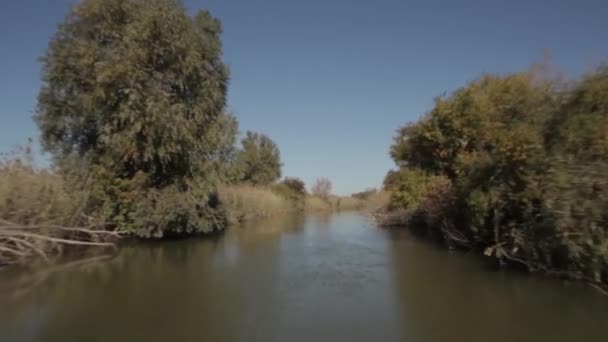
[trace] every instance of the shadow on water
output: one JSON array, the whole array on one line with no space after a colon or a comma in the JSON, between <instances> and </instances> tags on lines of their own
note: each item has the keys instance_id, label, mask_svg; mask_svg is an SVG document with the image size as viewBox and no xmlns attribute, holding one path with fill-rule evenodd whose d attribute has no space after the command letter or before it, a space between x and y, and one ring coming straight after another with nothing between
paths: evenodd
<instances>
[{"instance_id":1,"label":"shadow on water","mask_svg":"<svg viewBox=\"0 0 608 342\"><path fill-rule=\"evenodd\" d=\"M500 270L492 270L479 256L440 249L411 237L406 231L395 231L386 233L391 237L391 250L393 265L396 269L393 273L405 327L413 341L605 341L608 334L608 299L583 284L563 282L555 279L527 275L523 273Z\"/></svg>"},{"instance_id":2,"label":"shadow on water","mask_svg":"<svg viewBox=\"0 0 608 342\"><path fill-rule=\"evenodd\" d=\"M18 287L6 285L0 296L0 341L19 341L185 341L207 339L225 341L240 340L244 328L255 325L260 313L272 316L272 298L278 269L280 236L288 226L287 232L298 231L304 219L300 217L288 217L281 219L233 228L223 235L206 238L133 244L122 247L117 256L81 267L63 268L62 272L43 270L34 275L15 270L0 274L0 283L15 282L15 278L42 279L34 282L37 286L21 294Z\"/></svg>"},{"instance_id":3,"label":"shadow on water","mask_svg":"<svg viewBox=\"0 0 608 342\"><path fill-rule=\"evenodd\" d=\"M364 216L354 213L336 215L293 216L234 227L218 237L130 245L123 247L115 257L57 270L43 276L36 286L15 296L9 285L31 274L18 270L0 273L0 341L377 341L573 341L600 341L608 332L608 299L582 286L566 285L556 280L487 271L477 257L437 249L413 239L402 231L379 230Z\"/></svg>"}]
</instances>

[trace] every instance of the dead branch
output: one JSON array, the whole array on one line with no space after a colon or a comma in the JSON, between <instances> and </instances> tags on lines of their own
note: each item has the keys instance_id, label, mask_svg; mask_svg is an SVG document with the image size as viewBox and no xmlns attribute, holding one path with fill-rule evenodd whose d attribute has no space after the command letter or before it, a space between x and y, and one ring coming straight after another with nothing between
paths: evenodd
<instances>
[{"instance_id":1,"label":"dead branch","mask_svg":"<svg viewBox=\"0 0 608 342\"><path fill-rule=\"evenodd\" d=\"M27 255L27 254L21 251L17 250L7 247L0 245L0 251L2 251L15 255L19 257L23 257Z\"/></svg>"},{"instance_id":2,"label":"dead branch","mask_svg":"<svg viewBox=\"0 0 608 342\"><path fill-rule=\"evenodd\" d=\"M24 245L44 259L44 260L48 262L50 261L46 253L44 253L41 249L37 247L32 243L24 239L22 239L15 237L4 237L9 241L15 242L15 243Z\"/></svg>"},{"instance_id":3,"label":"dead branch","mask_svg":"<svg viewBox=\"0 0 608 342\"><path fill-rule=\"evenodd\" d=\"M56 225L19 225L9 221L0 219L0 229L21 230L38 230L51 229L74 232L80 232L92 235L109 235L119 237L125 233L119 231L101 230L97 229L100 225L95 224L85 227L81 228L75 227L68 227Z\"/></svg>"},{"instance_id":4,"label":"dead branch","mask_svg":"<svg viewBox=\"0 0 608 342\"><path fill-rule=\"evenodd\" d=\"M98 246L113 247L116 245L108 242L96 242L86 241L74 240L59 238L26 232L22 232L13 230L4 229L0 231L0 235L16 236L27 237L37 240L59 243L59 244L76 245Z\"/></svg>"},{"instance_id":5,"label":"dead branch","mask_svg":"<svg viewBox=\"0 0 608 342\"><path fill-rule=\"evenodd\" d=\"M69 227L58 225L47 224L21 225L4 219L0 219L0 264L12 264L31 257L37 256L48 262L53 253L57 255L61 253L61 248L55 248L61 245L78 246L111 247L117 247L113 241L121 238L125 235L123 232L100 229L107 225L95 224L84 227Z\"/></svg>"}]
</instances>

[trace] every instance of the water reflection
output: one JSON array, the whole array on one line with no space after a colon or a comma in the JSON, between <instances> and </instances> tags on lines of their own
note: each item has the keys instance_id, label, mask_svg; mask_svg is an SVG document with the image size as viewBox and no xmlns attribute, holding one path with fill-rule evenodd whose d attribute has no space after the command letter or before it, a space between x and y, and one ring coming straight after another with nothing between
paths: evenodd
<instances>
[{"instance_id":1,"label":"water reflection","mask_svg":"<svg viewBox=\"0 0 608 342\"><path fill-rule=\"evenodd\" d=\"M378 230L363 216L349 213L331 216L290 217L233 228L218 237L124 246L116 257L54 272L42 278L38 285L16 298L6 285L26 275L17 269L0 275L0 332L0 341L341 341L510 341L514 340L537 341L599 341L607 334L608 299L580 286L564 286L559 281L486 271L475 257L439 250L410 238L406 234Z\"/></svg>"},{"instance_id":2,"label":"water reflection","mask_svg":"<svg viewBox=\"0 0 608 342\"><path fill-rule=\"evenodd\" d=\"M477 256L440 250L409 237L406 232L393 232L391 248L400 305L403 310L409 333L414 341L604 341L608 330L608 299L580 284L566 285L557 280L503 271L489 271Z\"/></svg>"}]
</instances>

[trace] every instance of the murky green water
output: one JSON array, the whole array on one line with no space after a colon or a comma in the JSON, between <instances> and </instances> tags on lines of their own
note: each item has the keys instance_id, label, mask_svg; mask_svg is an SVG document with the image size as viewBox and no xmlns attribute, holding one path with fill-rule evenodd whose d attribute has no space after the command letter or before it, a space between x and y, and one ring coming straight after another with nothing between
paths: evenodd
<instances>
[{"instance_id":1,"label":"murky green water","mask_svg":"<svg viewBox=\"0 0 608 342\"><path fill-rule=\"evenodd\" d=\"M232 229L221 237L139 245L123 248L114 259L30 276L16 272L0 272L0 341L312 341L535 341L608 341L608 298L586 287L557 280L489 270L478 257L442 250L409 237L406 232L390 232L378 229L365 217L357 214L342 214L326 217L292 218Z\"/></svg>"}]
</instances>

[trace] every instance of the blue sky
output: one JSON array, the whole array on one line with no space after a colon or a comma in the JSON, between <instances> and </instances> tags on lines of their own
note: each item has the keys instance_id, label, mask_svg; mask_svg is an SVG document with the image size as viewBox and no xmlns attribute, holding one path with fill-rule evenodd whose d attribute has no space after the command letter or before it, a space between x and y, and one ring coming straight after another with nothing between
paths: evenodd
<instances>
[{"instance_id":1,"label":"blue sky","mask_svg":"<svg viewBox=\"0 0 608 342\"><path fill-rule=\"evenodd\" d=\"M304 1L270 0L184 0L189 10L206 8L223 21L224 58L231 68L229 107L239 119L241 131L254 130L269 134L280 145L285 175L301 177L309 184L319 176L330 177L338 194L346 194L380 184L386 171L394 166L387 152L395 130L407 121L415 120L431 107L433 97L454 90L484 72L505 72L522 70L541 58L543 49L551 51L553 62L570 76L577 76L608 59L608 1L533 1L480 1L308 0ZM52 34L73 0L1 0L0 8L0 151L38 135L31 118L40 84L40 66L36 59L42 55Z\"/></svg>"}]
</instances>

